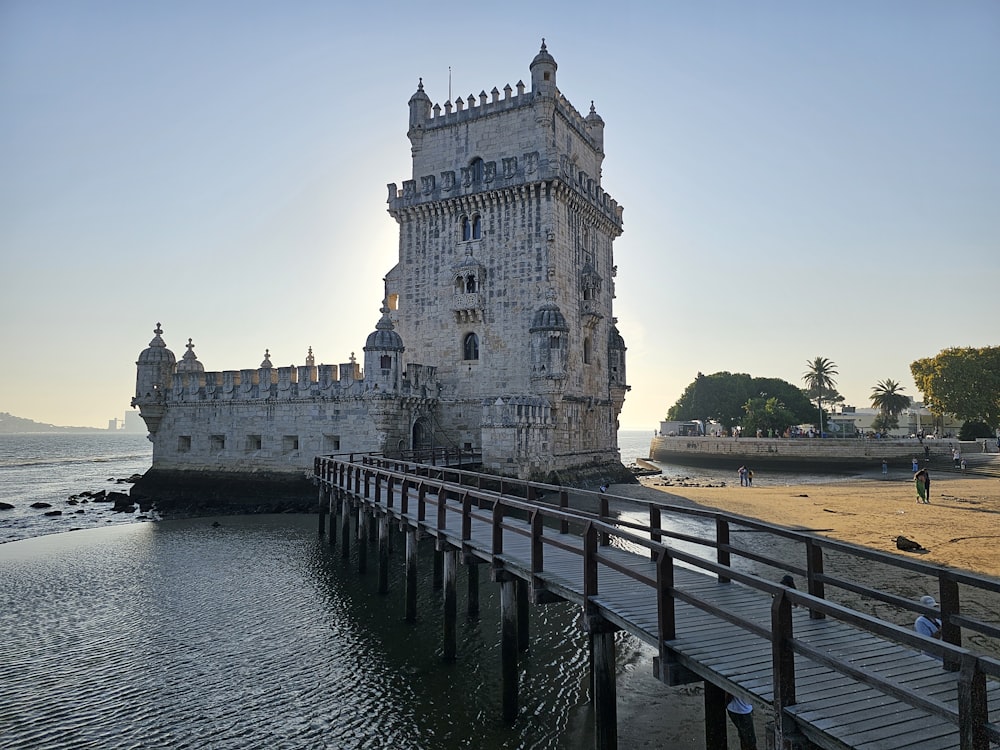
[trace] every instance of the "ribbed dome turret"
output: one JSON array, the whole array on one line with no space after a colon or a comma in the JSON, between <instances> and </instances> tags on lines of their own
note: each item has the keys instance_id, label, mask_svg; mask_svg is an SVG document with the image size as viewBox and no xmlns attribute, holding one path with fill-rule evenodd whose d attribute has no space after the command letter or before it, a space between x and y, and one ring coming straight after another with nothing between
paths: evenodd
<instances>
[{"instance_id":1,"label":"ribbed dome turret","mask_svg":"<svg viewBox=\"0 0 1000 750\"><path fill-rule=\"evenodd\" d=\"M369 335L363 351L404 351L403 343L400 336L395 330L389 315L389 308L384 305L381 309L382 315L376 326L376 330Z\"/></svg>"},{"instance_id":2,"label":"ribbed dome turret","mask_svg":"<svg viewBox=\"0 0 1000 750\"><path fill-rule=\"evenodd\" d=\"M141 352L136 363L138 365L165 365L173 366L176 362L176 358L172 351L167 348L165 343L161 337L163 331L159 322L154 330L155 336L151 341L148 348Z\"/></svg>"},{"instance_id":3,"label":"ribbed dome turret","mask_svg":"<svg viewBox=\"0 0 1000 750\"><path fill-rule=\"evenodd\" d=\"M593 101L592 100L590 111L585 120L589 126L599 125L603 126L604 122L600 115L597 112Z\"/></svg>"},{"instance_id":4,"label":"ribbed dome turret","mask_svg":"<svg viewBox=\"0 0 1000 750\"><path fill-rule=\"evenodd\" d=\"M528 69L534 69L537 65L542 64L551 65L553 70L557 69L557 63L547 49L544 38L543 37L541 44L540 50L533 60Z\"/></svg>"},{"instance_id":5,"label":"ribbed dome turret","mask_svg":"<svg viewBox=\"0 0 1000 750\"><path fill-rule=\"evenodd\" d=\"M187 352L184 354L181 362L177 364L176 372L204 372L204 366L197 358L193 351L194 346L190 337L187 345Z\"/></svg>"},{"instance_id":6,"label":"ribbed dome turret","mask_svg":"<svg viewBox=\"0 0 1000 750\"><path fill-rule=\"evenodd\" d=\"M569 329L567 322L559 307L554 303L550 303L545 304L536 311L531 325L530 332L545 331L545 330L568 331Z\"/></svg>"}]
</instances>

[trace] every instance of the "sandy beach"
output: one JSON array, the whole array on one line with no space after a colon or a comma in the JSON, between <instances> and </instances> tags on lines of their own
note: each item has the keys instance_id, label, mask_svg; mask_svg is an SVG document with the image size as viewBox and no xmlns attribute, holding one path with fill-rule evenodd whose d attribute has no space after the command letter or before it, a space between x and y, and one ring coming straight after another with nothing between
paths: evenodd
<instances>
[{"instance_id":1,"label":"sandy beach","mask_svg":"<svg viewBox=\"0 0 1000 750\"><path fill-rule=\"evenodd\" d=\"M912 478L907 475L819 484L785 485L773 476L757 474L753 487L741 487L737 479L723 487L665 485L661 476L644 477L640 485L615 485L608 490L613 494L639 499L684 505L693 503L901 555L893 540L900 535L919 541L928 551L914 557L927 562L1000 577L1000 478L952 474L932 476L931 504L918 504ZM652 676L651 652L629 666L618 684L620 694L629 694L629 701L619 701L619 744L632 747L670 747L679 750L704 749L703 686L699 683L670 689ZM880 586L904 596L919 596L925 583L902 571L898 577L880 571ZM757 706L755 712L759 747L765 747L763 729L771 717L768 706ZM977 602L986 612L997 612L998 601ZM739 746L733 729L729 726L730 747ZM901 622L910 620L910 615L900 615Z\"/></svg>"}]
</instances>

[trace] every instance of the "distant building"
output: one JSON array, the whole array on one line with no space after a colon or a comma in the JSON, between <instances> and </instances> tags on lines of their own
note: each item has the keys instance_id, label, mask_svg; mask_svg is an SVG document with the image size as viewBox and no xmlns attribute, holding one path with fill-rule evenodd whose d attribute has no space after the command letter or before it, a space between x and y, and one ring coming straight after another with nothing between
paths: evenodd
<instances>
[{"instance_id":1,"label":"distant building","mask_svg":"<svg viewBox=\"0 0 1000 750\"><path fill-rule=\"evenodd\" d=\"M627 392L624 343L613 315L615 265L612 244L622 231L622 209L601 186L605 124L593 105L585 117L557 90L557 65L544 44L530 64L530 90L522 83L434 105L420 83L408 103L413 178L388 186L388 211L399 225L399 260L386 276L381 315L363 347L363 361L316 365L311 348L302 365L274 367L268 351L258 366L206 372L190 339L179 363L164 342L159 323L148 348L138 356L135 399L154 444L153 471L163 477L184 472L310 474L316 454L375 451L390 454L436 446L480 450L485 469L506 475L554 481L586 476L612 477L623 473L617 443L618 418Z\"/></svg>"}]
</instances>

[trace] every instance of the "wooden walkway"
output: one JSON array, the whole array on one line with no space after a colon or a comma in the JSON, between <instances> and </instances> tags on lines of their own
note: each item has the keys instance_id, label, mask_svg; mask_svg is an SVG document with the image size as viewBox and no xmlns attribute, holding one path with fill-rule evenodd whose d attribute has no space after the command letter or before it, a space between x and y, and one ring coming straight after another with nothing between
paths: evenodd
<instances>
[{"instance_id":1,"label":"wooden walkway","mask_svg":"<svg viewBox=\"0 0 1000 750\"><path fill-rule=\"evenodd\" d=\"M706 719L725 723L724 696L726 692L774 707L776 746L908 750L986 750L1000 739L1000 661L960 647L963 629L1000 637L998 625L975 620L960 612L959 584L1000 593L1000 581L951 571L719 513L649 506L649 524L625 523L607 509L607 496L594 496L601 512L587 513L570 509L566 489L496 479L485 475L369 458L356 460L317 459L321 517L329 508L331 542L339 510L343 543L349 543L349 509L399 523L403 528L436 538L437 549L463 555L464 562L489 564L494 580L525 581L535 603L559 598L581 606L583 625L594 638L621 628L657 649L656 675L668 685L704 679L706 688ZM852 551L882 563L921 567L939 579L946 642L924 638L913 631L825 600L825 585L838 586L920 612L918 604L840 579L824 569L823 547ZM805 567L783 564L730 543L730 528L749 525L804 544ZM733 556L781 567L806 578L809 591L798 591L735 569L729 563ZM661 522L664 513L699 515L715 523L713 540L670 532ZM603 687L605 707L596 706L598 747L615 747L616 732L607 726L607 712L614 718L614 685ZM704 545L715 559L684 552L670 544L671 538ZM725 740L707 732L708 749L725 748ZM560 502L549 504L536 499L541 493ZM595 701L602 701L602 686L595 682Z\"/></svg>"}]
</instances>

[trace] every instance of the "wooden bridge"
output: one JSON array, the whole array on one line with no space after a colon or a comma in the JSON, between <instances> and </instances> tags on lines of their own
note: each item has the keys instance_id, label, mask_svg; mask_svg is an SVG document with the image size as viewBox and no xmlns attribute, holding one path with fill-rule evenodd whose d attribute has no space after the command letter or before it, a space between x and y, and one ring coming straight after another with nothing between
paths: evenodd
<instances>
[{"instance_id":1,"label":"wooden bridge","mask_svg":"<svg viewBox=\"0 0 1000 750\"><path fill-rule=\"evenodd\" d=\"M454 660L457 651L456 596L458 564L487 564L500 587L503 712L509 722L517 715L518 652L527 647L527 606L563 599L581 607L581 625L589 635L596 742L598 748L617 747L614 633L623 629L657 649L656 676L668 685L704 680L706 748L726 749L726 693L774 707L773 746L779 748L986 750L1000 742L1000 660L962 647L964 635L1000 639L999 625L963 613L962 594L973 589L1000 595L1000 581L705 509L624 501L639 509L635 514L612 513L608 495L514 480L459 469L367 456L318 457L314 469L319 486L320 530L348 556L352 539L359 545L358 566L364 570L376 526L379 591L388 591L390 523L398 523L405 533L405 618L416 618L417 540L423 534L436 539L435 578L443 587L443 655ZM907 569L936 581L940 611L837 575L838 561L848 560ZM943 622L941 641L826 599L827 586L914 613L939 616ZM796 551L798 562L778 559L732 542L733 530L763 532ZM747 571L752 564L800 576L805 590L786 587ZM663 522L678 519L682 528L695 519L707 532L694 534L675 531ZM478 575L468 576L470 611L478 607Z\"/></svg>"}]
</instances>

